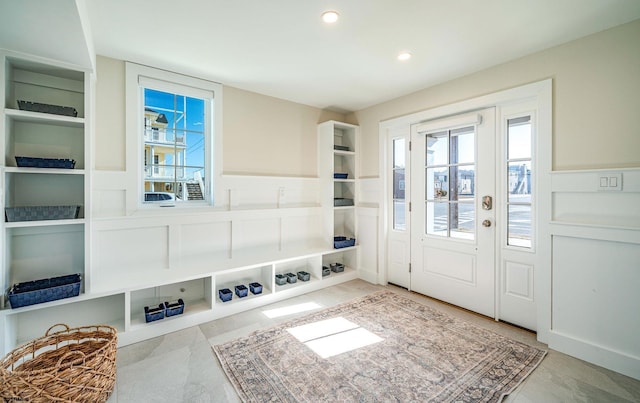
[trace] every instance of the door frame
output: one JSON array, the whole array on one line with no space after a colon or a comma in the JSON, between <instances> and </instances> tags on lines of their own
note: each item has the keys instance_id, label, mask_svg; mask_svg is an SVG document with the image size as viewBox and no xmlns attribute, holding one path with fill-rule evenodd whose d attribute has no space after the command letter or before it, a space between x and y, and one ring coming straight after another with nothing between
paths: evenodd
<instances>
[{"instance_id":1,"label":"door frame","mask_svg":"<svg viewBox=\"0 0 640 403\"><path fill-rule=\"evenodd\" d=\"M552 197L551 188L552 150L552 79L545 80L434 108L379 122L379 153L381 185L382 191L379 196L379 204L381 208L380 232L383 239L379 252L379 260L382 264L378 274L378 283L387 284L387 267L389 232L389 214L392 214L387 192L391 178L389 174L390 170L388 159L388 137L391 132L404 130L412 125L426 121L492 107L496 107L496 116L498 120L503 116L502 109L526 101L534 104L537 116L538 128L536 140L534 146L538 170L536 199L537 209L535 241L539 258L534 276L536 309L537 337L539 341L546 343L551 329L551 234L550 230ZM501 262L500 248L496 247L496 262ZM502 229L497 227L496 238L502 240ZM500 284L500 276L496 276L496 287ZM496 267L496 274L500 269Z\"/></svg>"}]
</instances>

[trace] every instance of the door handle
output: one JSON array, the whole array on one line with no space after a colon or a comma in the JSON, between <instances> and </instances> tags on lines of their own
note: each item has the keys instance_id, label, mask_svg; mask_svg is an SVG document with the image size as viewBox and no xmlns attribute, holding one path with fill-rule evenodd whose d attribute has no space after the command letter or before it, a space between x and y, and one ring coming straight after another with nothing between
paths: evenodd
<instances>
[{"instance_id":1,"label":"door handle","mask_svg":"<svg viewBox=\"0 0 640 403\"><path fill-rule=\"evenodd\" d=\"M491 224L491 220L487 219L485 219L482 223L483 226L486 227L490 227L492 223Z\"/></svg>"}]
</instances>

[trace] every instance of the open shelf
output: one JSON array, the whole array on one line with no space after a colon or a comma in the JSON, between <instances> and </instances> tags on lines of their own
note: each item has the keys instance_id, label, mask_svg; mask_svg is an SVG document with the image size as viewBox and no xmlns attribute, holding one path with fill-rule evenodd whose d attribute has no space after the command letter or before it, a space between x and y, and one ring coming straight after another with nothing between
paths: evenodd
<instances>
[{"instance_id":1,"label":"open shelf","mask_svg":"<svg viewBox=\"0 0 640 403\"><path fill-rule=\"evenodd\" d=\"M137 290L131 292L131 303L130 318L132 330L137 327L158 324L164 321L177 320L180 318L206 311L211 310L212 306L211 299L211 277L205 277L197 279ZM182 314L164 318L160 320L147 323L145 319L144 306L155 307L165 302L171 302L176 301L181 298L185 304L184 311Z\"/></svg>"},{"instance_id":2,"label":"open shelf","mask_svg":"<svg viewBox=\"0 0 640 403\"><path fill-rule=\"evenodd\" d=\"M216 275L215 280L214 298L217 305L227 306L247 301L269 295L272 291L273 279L272 281L273 264L268 264L261 266L248 268ZM224 302L219 298L218 291L227 287L232 293L232 299ZM251 293L249 284L255 282L262 284L262 291L259 295ZM247 289L247 296L243 297L238 297L235 292L235 286L244 285Z\"/></svg>"}]
</instances>

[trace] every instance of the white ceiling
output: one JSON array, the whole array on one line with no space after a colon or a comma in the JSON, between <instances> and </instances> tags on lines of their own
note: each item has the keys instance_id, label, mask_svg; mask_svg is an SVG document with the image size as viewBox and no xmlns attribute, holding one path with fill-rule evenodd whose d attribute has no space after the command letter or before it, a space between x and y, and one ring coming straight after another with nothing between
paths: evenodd
<instances>
[{"instance_id":1,"label":"white ceiling","mask_svg":"<svg viewBox=\"0 0 640 403\"><path fill-rule=\"evenodd\" d=\"M85 66L94 46L97 54L159 67L220 82L227 85L308 105L340 111L354 111L587 35L640 18L640 1L632 0L272 0L55 0L0 0L0 46L60 58ZM331 27L319 19L322 12L331 9L338 11L341 19ZM414 56L409 62L400 62L395 58L401 50L409 50ZM85 41L76 37L85 33Z\"/></svg>"}]
</instances>

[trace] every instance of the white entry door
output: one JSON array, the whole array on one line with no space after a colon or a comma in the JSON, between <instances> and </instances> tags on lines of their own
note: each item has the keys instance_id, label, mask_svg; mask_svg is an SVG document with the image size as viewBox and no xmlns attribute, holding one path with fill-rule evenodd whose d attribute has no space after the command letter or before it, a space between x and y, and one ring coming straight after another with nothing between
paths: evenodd
<instances>
[{"instance_id":1,"label":"white entry door","mask_svg":"<svg viewBox=\"0 0 640 403\"><path fill-rule=\"evenodd\" d=\"M411 132L411 263L411 289L415 291L495 318L495 255L496 251L495 220L495 181L496 175L495 108L412 125Z\"/></svg>"}]
</instances>

